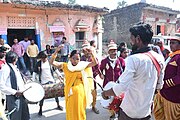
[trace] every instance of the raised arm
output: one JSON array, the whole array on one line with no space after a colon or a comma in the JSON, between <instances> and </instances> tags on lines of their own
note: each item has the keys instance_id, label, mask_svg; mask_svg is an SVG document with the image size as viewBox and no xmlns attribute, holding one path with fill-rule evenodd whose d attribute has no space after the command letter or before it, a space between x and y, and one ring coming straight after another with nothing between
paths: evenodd
<instances>
[{"instance_id":1,"label":"raised arm","mask_svg":"<svg viewBox=\"0 0 180 120\"><path fill-rule=\"evenodd\" d=\"M92 62L91 61L88 65L88 67L92 67L98 64L98 62L96 58L95 57L94 52L90 49L86 49L89 54L91 54Z\"/></svg>"},{"instance_id":2,"label":"raised arm","mask_svg":"<svg viewBox=\"0 0 180 120\"><path fill-rule=\"evenodd\" d=\"M54 53L53 52L52 56L50 60L50 64L51 64L56 67L62 69L62 62L59 62L55 61L55 57L56 58L58 53L63 47L63 45L59 45L56 49Z\"/></svg>"}]
</instances>

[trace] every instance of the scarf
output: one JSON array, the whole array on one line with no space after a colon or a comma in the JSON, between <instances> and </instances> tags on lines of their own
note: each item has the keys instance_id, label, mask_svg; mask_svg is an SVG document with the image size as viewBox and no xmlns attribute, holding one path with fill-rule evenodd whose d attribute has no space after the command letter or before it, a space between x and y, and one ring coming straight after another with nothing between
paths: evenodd
<instances>
[{"instance_id":1,"label":"scarf","mask_svg":"<svg viewBox=\"0 0 180 120\"><path fill-rule=\"evenodd\" d=\"M87 67L90 62L85 61L81 61L75 66L74 67L70 61L67 63L67 67L69 71L73 72L77 71L81 71L82 77L84 88L85 93L86 97L86 105L89 106L92 102L92 98L91 91L92 89L89 84L90 84L89 80L88 79L89 76L88 75L87 70L86 72ZM68 95L72 95L73 93L72 94L72 90L70 87L70 90L68 94Z\"/></svg>"},{"instance_id":2,"label":"scarf","mask_svg":"<svg viewBox=\"0 0 180 120\"><path fill-rule=\"evenodd\" d=\"M115 59L111 59L110 57L107 58L110 60L110 64L113 69L115 68L117 57Z\"/></svg>"},{"instance_id":3,"label":"scarf","mask_svg":"<svg viewBox=\"0 0 180 120\"><path fill-rule=\"evenodd\" d=\"M132 51L131 55L140 53L144 53L149 51L152 50L151 47L147 46L148 47L144 47L139 49L135 51Z\"/></svg>"},{"instance_id":4,"label":"scarf","mask_svg":"<svg viewBox=\"0 0 180 120\"><path fill-rule=\"evenodd\" d=\"M179 54L180 54L180 50L178 50L176 51L169 54L169 55L171 58L176 55Z\"/></svg>"}]
</instances>

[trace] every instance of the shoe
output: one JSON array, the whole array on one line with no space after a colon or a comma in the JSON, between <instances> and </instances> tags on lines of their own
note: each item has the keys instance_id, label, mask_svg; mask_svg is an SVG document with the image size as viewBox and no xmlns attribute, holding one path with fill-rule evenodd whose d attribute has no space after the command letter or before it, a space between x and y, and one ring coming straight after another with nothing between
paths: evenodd
<instances>
[{"instance_id":1,"label":"shoe","mask_svg":"<svg viewBox=\"0 0 180 120\"><path fill-rule=\"evenodd\" d=\"M63 107L59 105L57 108L59 110L63 111Z\"/></svg>"},{"instance_id":2,"label":"shoe","mask_svg":"<svg viewBox=\"0 0 180 120\"><path fill-rule=\"evenodd\" d=\"M97 114L99 114L99 111L96 107L92 107L92 111Z\"/></svg>"},{"instance_id":3,"label":"shoe","mask_svg":"<svg viewBox=\"0 0 180 120\"><path fill-rule=\"evenodd\" d=\"M42 110L39 110L38 115L41 116L42 116Z\"/></svg>"}]
</instances>

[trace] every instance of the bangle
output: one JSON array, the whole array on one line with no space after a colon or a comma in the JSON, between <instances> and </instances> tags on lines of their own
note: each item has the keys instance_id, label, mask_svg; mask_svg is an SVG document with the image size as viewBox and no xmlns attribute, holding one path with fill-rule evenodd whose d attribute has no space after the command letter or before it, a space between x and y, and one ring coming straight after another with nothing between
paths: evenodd
<instances>
[{"instance_id":1,"label":"bangle","mask_svg":"<svg viewBox=\"0 0 180 120\"><path fill-rule=\"evenodd\" d=\"M57 56L57 54L52 54L52 58L55 59Z\"/></svg>"}]
</instances>

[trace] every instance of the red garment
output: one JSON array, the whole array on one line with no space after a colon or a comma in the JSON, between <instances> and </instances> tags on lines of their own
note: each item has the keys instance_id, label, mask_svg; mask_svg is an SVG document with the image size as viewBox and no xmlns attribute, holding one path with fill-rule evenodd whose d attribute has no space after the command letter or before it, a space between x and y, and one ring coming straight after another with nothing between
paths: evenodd
<instances>
[{"instance_id":1,"label":"red garment","mask_svg":"<svg viewBox=\"0 0 180 120\"><path fill-rule=\"evenodd\" d=\"M0 60L0 69L1 69L3 64L5 64L5 60Z\"/></svg>"}]
</instances>

